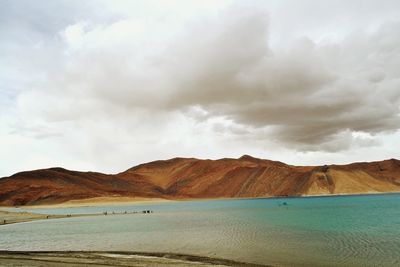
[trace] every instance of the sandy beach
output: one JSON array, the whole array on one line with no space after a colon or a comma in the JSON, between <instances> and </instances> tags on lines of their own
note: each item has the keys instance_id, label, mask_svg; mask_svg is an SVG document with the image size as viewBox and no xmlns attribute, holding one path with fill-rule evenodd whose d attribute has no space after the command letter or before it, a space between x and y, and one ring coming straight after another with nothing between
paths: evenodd
<instances>
[{"instance_id":1,"label":"sandy beach","mask_svg":"<svg viewBox=\"0 0 400 267\"><path fill-rule=\"evenodd\" d=\"M16 223L32 221L37 220L41 220L52 219L63 218L72 217L69 215L49 215L33 213L25 212L13 212L2 210L0 210L0 225Z\"/></svg>"},{"instance_id":2,"label":"sandy beach","mask_svg":"<svg viewBox=\"0 0 400 267\"><path fill-rule=\"evenodd\" d=\"M17 223L33 221L38 220L44 220L57 219L66 218L79 217L100 216L109 215L107 216L125 215L134 213L137 214L142 213L138 211L128 213L122 212L118 213L114 212L109 212L106 214L102 213L80 214L59 215L49 214L32 213L23 211L19 212L0 210L0 226L3 225ZM35 206L38 210L39 210L39 206ZM53 205L48 207L54 207Z\"/></svg>"},{"instance_id":3,"label":"sandy beach","mask_svg":"<svg viewBox=\"0 0 400 267\"><path fill-rule=\"evenodd\" d=\"M97 206L101 206L124 205L131 205L135 204L138 205L143 204L162 203L175 201L176 200L171 200L159 198L151 198L131 197L115 196L113 197L101 197L89 198L85 199L71 200L61 203L52 204L32 205L26 205L22 207L26 208L33 209L39 208L37 209L44 208L63 208L76 207Z\"/></svg>"},{"instance_id":4,"label":"sandy beach","mask_svg":"<svg viewBox=\"0 0 400 267\"><path fill-rule=\"evenodd\" d=\"M204 267L213 266L245 266L254 267L267 265L260 265L237 262L229 260L189 255L178 254L156 253L110 252L22 252L0 251L0 260L1 266L13 267L16 266L49 267L68 266L66 267L95 266L169 266L200 266Z\"/></svg>"}]
</instances>

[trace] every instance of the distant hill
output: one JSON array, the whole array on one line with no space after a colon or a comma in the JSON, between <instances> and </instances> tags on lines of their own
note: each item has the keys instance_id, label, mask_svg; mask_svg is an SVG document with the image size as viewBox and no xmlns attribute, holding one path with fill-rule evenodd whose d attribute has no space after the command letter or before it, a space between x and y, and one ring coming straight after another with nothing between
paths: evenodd
<instances>
[{"instance_id":1,"label":"distant hill","mask_svg":"<svg viewBox=\"0 0 400 267\"><path fill-rule=\"evenodd\" d=\"M306 166L292 166L281 162L255 158L245 155L237 159L202 160L193 158L178 158L156 161L139 165L118 174L110 175L93 172L84 172L72 171L61 168L53 168L22 172L0 179L0 205L6 206L62 203L69 200L113 196L177 199L222 198L319 195L372 193L385 192L400 192L400 161L395 159L365 163L356 163L345 165Z\"/></svg>"}]
</instances>

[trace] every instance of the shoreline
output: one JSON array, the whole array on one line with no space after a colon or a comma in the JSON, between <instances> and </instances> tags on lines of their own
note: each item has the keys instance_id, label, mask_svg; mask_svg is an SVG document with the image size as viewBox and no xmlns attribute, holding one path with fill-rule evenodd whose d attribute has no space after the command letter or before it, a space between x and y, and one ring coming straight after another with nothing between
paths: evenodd
<instances>
[{"instance_id":1,"label":"shoreline","mask_svg":"<svg viewBox=\"0 0 400 267\"><path fill-rule=\"evenodd\" d=\"M107 206L128 205L158 204L163 203L167 203L189 201L202 201L225 200L241 200L264 199L300 198L334 197L343 196L359 196L380 195L399 194L400 191L396 192L374 192L352 193L324 194L312 195L284 196L273 196L251 197L228 197L206 198L182 198L176 199L154 198L132 197L121 197L117 196L111 197L100 197L80 199L75 199L60 203L17 206L0 206L0 212L2 208L14 208L33 209L64 208L87 207Z\"/></svg>"},{"instance_id":2,"label":"shoreline","mask_svg":"<svg viewBox=\"0 0 400 267\"><path fill-rule=\"evenodd\" d=\"M0 225L6 225L10 224L27 222L39 220L41 220L63 218L70 217L67 215L49 215L45 214L33 213L23 211L19 212L0 210Z\"/></svg>"},{"instance_id":3,"label":"shoreline","mask_svg":"<svg viewBox=\"0 0 400 267\"><path fill-rule=\"evenodd\" d=\"M273 267L270 265L265 265L242 262L226 259L203 256L174 253L148 252L109 251L12 251L0 250L0 261L8 266L22 266L27 263L31 266L85 266L89 265L94 266L232 266L255 267Z\"/></svg>"},{"instance_id":4,"label":"shoreline","mask_svg":"<svg viewBox=\"0 0 400 267\"><path fill-rule=\"evenodd\" d=\"M180 200L174 200L159 198L152 198L134 197L114 196L112 197L99 197L82 199L78 199L70 200L65 202L52 204L45 204L31 205L17 206L20 208L36 209L57 208L63 208L84 207L105 206L128 205L136 204L134 205L151 204L165 203L172 202ZM9 206L5 208L15 208L15 206Z\"/></svg>"},{"instance_id":5,"label":"shoreline","mask_svg":"<svg viewBox=\"0 0 400 267\"><path fill-rule=\"evenodd\" d=\"M121 212L117 213L115 212L99 213L77 214L48 214L34 213L23 211L5 211L0 209L0 227L4 225L20 223L36 221L43 220L43 221L47 220L58 219L70 218L83 217L106 216L117 216L139 214L137 215L141 214L145 211L138 212L140 211L130 212Z\"/></svg>"},{"instance_id":6,"label":"shoreline","mask_svg":"<svg viewBox=\"0 0 400 267\"><path fill-rule=\"evenodd\" d=\"M204 201L227 200L245 200L268 199L297 198L311 198L326 197L349 196L363 196L376 195L399 194L400 191L396 192L374 192L352 193L323 194L309 195L285 196L273 196L251 197L231 197L209 198L182 198L174 199L154 198L132 197L117 196L111 197L99 197L83 199L70 200L65 202L52 204L25 205L23 206L0 206L0 212L2 208L11 208L34 209L63 208L88 207L105 206L130 205L160 204L167 203L191 201Z\"/></svg>"},{"instance_id":7,"label":"shoreline","mask_svg":"<svg viewBox=\"0 0 400 267\"><path fill-rule=\"evenodd\" d=\"M95 207L108 206L127 205L131 206L147 204L154 204L180 202L201 201L248 200L277 199L304 198L346 197L357 196L365 196L384 195L399 194L400 192L375 192L373 193L347 194L315 195L297 196L281 196L242 198L209 198L169 200L167 199L154 199L117 197L113 197L78 200L69 201L65 203L42 205L11 207L0 206L0 226L10 224L28 222L40 220L57 219L80 217L125 215L140 214L145 211L121 212L96 213L78 214L50 214L40 213L40 209L74 208L85 207ZM29 209L35 211L27 211L23 209ZM100 199L103 201L98 201Z\"/></svg>"}]
</instances>

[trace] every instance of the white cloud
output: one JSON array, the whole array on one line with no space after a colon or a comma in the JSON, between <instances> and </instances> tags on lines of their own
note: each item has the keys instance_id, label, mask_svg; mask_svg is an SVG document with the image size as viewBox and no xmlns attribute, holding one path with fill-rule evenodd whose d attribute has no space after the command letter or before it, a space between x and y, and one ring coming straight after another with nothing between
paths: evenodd
<instances>
[{"instance_id":1,"label":"white cloud","mask_svg":"<svg viewBox=\"0 0 400 267\"><path fill-rule=\"evenodd\" d=\"M43 28L44 24L53 22L54 16L33 13L25 23L15 23L13 16L5 18L9 28L0 29L4 34L3 51L7 51L6 60L0 67L6 71L0 78L0 94L3 102L0 131L2 151L15 147L14 152L0 154L2 163L17 158L25 150L22 163L0 165L0 175L19 170L56 164L72 168L94 169L109 172L120 171L142 161L179 156L216 157L237 156L243 153L295 163L308 164L331 160L338 162L377 159L398 153L389 148L399 130L400 80L400 23L391 21L400 13L397 2L387 0L386 7L374 1L363 1L363 12L359 13L359 4L329 1L326 5L311 1L280 1L237 3L208 1L140 2L104 2L96 6L89 3L85 8L88 12L76 11L52 28ZM22 45L19 38L10 37L10 30L34 36L28 46ZM13 12L22 22L24 17L13 7ZM65 3L75 11L77 2ZM312 6L316 16L308 16ZM25 13L35 9L28 5ZM51 11L62 12L50 5Z\"/></svg>"}]
</instances>

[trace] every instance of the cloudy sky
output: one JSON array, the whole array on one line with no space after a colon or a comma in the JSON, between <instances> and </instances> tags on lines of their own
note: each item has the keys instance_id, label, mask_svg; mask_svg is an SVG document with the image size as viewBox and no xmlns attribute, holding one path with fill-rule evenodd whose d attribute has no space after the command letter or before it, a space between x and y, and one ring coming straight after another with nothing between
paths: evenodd
<instances>
[{"instance_id":1,"label":"cloudy sky","mask_svg":"<svg viewBox=\"0 0 400 267\"><path fill-rule=\"evenodd\" d=\"M204 158L238 157L244 154L302 165L377 160L400 157L400 2L396 0L344 0L196 1L122 1L0 0L0 177L24 170L58 166L79 170L91 170L114 173L143 162L180 156Z\"/></svg>"}]
</instances>

